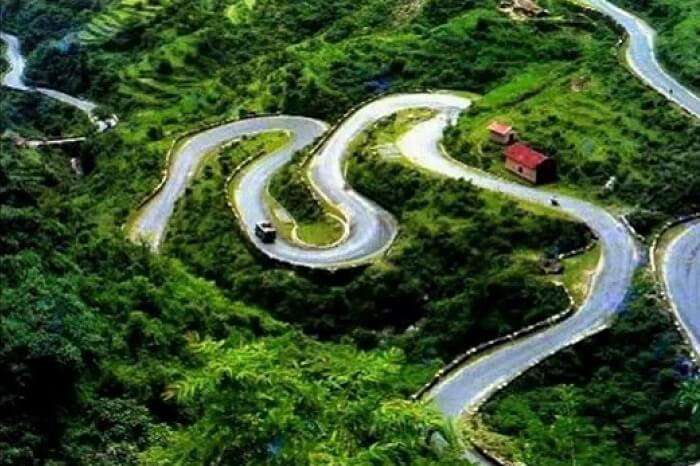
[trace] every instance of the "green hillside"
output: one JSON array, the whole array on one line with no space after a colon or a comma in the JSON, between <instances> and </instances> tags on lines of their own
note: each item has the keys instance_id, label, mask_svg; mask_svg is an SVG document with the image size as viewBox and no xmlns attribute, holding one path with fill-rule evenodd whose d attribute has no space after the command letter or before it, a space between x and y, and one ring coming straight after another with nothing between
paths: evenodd
<instances>
[{"instance_id":1,"label":"green hillside","mask_svg":"<svg viewBox=\"0 0 700 466\"><path fill-rule=\"evenodd\" d=\"M0 464L247 464L312 465L467 464L461 455L471 435L483 436L505 455L535 465L571 464L571 441L581 465L663 464L700 458L700 421L683 402L697 390L673 366L686 350L658 306L651 283L639 277L630 298L630 310L611 330L560 354L524 376L487 404L476 428L463 420L446 421L432 404L407 401L441 367L466 349L559 313L569 302L557 280L583 288L595 264L585 259L564 277L543 274L540 259L586 245L593 237L583 224L457 181L444 181L379 152L428 114L394 116L381 121L357 138L347 168L348 184L395 215L402 228L388 255L368 266L333 274L293 269L268 262L249 244L227 205L225 180L237 164L288 142L279 134L246 139L208 156L176 208L160 255L126 240L123 227L141 201L161 180L165 154L175 137L204 123L279 111L334 122L351 107L379 93L439 89L470 93L475 103L447 133L443 146L456 159L503 176L500 148L487 140L486 125L495 119L515 125L521 137L557 159L560 181L546 188L574 194L626 213L645 236L670 216L700 210L700 126L638 81L621 63L617 32L604 20L566 1L544 0L549 17L518 22L498 11L496 0L62 0L8 1L0 5L1 28L22 38L30 81L91 98L120 116L120 125L79 145L37 150L0 142ZM89 121L70 108L34 95L2 90L0 128L30 137L90 133ZM300 223L304 240L330 243L339 233L300 174L304 152L275 177L269 191ZM671 16L654 0L640 9L661 32L661 57L681 79L697 87L698 64L692 48L696 31L694 5ZM71 158L81 162L84 177L71 171ZM617 180L612 192L602 189L611 176ZM551 432L561 433L562 443L552 445Z\"/></svg>"}]
</instances>

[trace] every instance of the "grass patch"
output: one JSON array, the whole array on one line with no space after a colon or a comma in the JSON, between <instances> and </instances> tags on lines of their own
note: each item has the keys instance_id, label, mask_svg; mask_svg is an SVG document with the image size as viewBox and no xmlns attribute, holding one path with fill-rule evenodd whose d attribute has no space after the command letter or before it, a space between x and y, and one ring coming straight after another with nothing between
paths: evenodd
<instances>
[{"instance_id":1,"label":"grass patch","mask_svg":"<svg viewBox=\"0 0 700 466\"><path fill-rule=\"evenodd\" d=\"M655 250L653 251L655 263L657 267L657 271L660 280L663 280L662 273L663 259L666 254L667 249L674 240L688 229L694 222L688 222L673 227L664 232L664 234L660 237Z\"/></svg>"},{"instance_id":2,"label":"grass patch","mask_svg":"<svg viewBox=\"0 0 700 466\"><path fill-rule=\"evenodd\" d=\"M688 198L686 190L676 188L668 181L661 181L660 173L680 173L685 170L694 173L693 160L688 154L700 141L698 126L635 81L635 77L622 75L620 69L604 73L596 66L570 66L546 64L528 67L522 75L484 95L460 119L456 126L448 130L445 141L448 152L466 163L512 180L517 179L503 167L502 146L490 141L487 126L492 121L500 121L514 126L521 140L556 159L559 181L542 189L571 195L620 210L641 206L664 211L672 211L678 207L680 198ZM610 192L603 187L614 177L614 189ZM628 96L627 100L618 99L620 95ZM608 61L613 59L601 50ZM684 140L685 147L681 146L679 138Z\"/></svg>"},{"instance_id":3,"label":"grass patch","mask_svg":"<svg viewBox=\"0 0 700 466\"><path fill-rule=\"evenodd\" d=\"M564 270L562 274L554 277L560 280L571 294L575 301L576 305L580 306L586 298L590 287L592 278L596 271L601 258L601 247L597 245L590 250L580 255L570 257L562 261L564 266Z\"/></svg>"},{"instance_id":4,"label":"grass patch","mask_svg":"<svg viewBox=\"0 0 700 466\"><path fill-rule=\"evenodd\" d=\"M343 230L341 223L332 216L327 214L315 222L298 222L272 194L268 191L265 196L265 201L268 205L272 223L274 224L280 235L290 241L296 241L295 234L305 243L320 246L331 244L341 237ZM289 143L291 135L283 131L270 131L244 138L228 149L230 156L239 163L247 159L261 157L279 150ZM240 174L226 188L231 197L235 191Z\"/></svg>"},{"instance_id":5,"label":"grass patch","mask_svg":"<svg viewBox=\"0 0 700 466\"><path fill-rule=\"evenodd\" d=\"M237 0L226 8L225 13L226 17L235 25L239 24L246 19L248 14L252 11L256 4L256 0Z\"/></svg>"},{"instance_id":6,"label":"grass patch","mask_svg":"<svg viewBox=\"0 0 700 466\"><path fill-rule=\"evenodd\" d=\"M316 245L328 245L332 244L340 239L343 233L343 226L339 220L327 214L321 221L309 224L299 224L297 230L298 237L306 243Z\"/></svg>"}]
</instances>

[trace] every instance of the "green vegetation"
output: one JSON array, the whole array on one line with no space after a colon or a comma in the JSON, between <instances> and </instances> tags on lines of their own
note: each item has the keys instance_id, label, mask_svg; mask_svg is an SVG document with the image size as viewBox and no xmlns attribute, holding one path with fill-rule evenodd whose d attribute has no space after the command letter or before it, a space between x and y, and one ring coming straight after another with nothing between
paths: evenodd
<instances>
[{"instance_id":1,"label":"green vegetation","mask_svg":"<svg viewBox=\"0 0 700 466\"><path fill-rule=\"evenodd\" d=\"M193 276L176 260L154 255L116 235L103 235L81 207L80 197L91 185L69 176L68 160L60 150L21 150L0 141L0 280L3 284L0 294L0 455L7 464L53 463L80 464L116 464L188 462L209 463L216 458L258 464L302 464L313 462L353 464L408 462L416 464L461 464L456 431L429 407L402 401L438 367L438 361L413 364L396 347L362 352L350 344L321 343L249 306L230 300L210 282ZM440 432L450 443L439 455L425 441L432 432Z\"/></svg>"},{"instance_id":2,"label":"green vegetation","mask_svg":"<svg viewBox=\"0 0 700 466\"><path fill-rule=\"evenodd\" d=\"M590 288L592 277L596 270L601 259L601 247L597 245L583 254L568 258L563 261L564 270L561 276L561 280L564 285L571 294L577 304L581 304L586 297Z\"/></svg>"},{"instance_id":3,"label":"green vegetation","mask_svg":"<svg viewBox=\"0 0 700 466\"><path fill-rule=\"evenodd\" d=\"M331 119L375 91L417 89L425 87L461 89L484 93L486 97L466 115L446 142L451 153L486 168L499 166L498 148L483 143L483 125L494 117L514 122L525 139L557 158L562 180L579 194L603 197L626 208L642 207L667 214L697 209L698 178L692 175L683 186L670 181L699 171L697 156L700 129L620 66L615 33L604 27L604 21L582 20L575 5L548 1L552 20L513 23L492 7L480 6L469 0L430 0L421 8L411 8L406 0L362 3L336 0L332 7L317 1L300 6L279 0L266 0L248 4L201 0L182 6L182 0L158 0L137 11L125 2L112 2L97 19L107 16L120 27L102 43L44 41L31 55L29 76L69 91L87 91L117 110L130 127L124 127L118 151L130 158L136 150L143 164L120 193L137 197L154 185L161 150L144 149L144 145L160 146L160 140L207 120L272 110ZM328 221L319 208L294 213L295 206L282 202L302 222L316 223L330 238L337 223ZM40 7L24 8L13 3L3 11L30 24ZM293 177L287 177L290 200L309 196ZM225 12L233 5L243 13L234 28ZM68 23L71 29L92 30L81 23L88 16L78 15ZM612 175L619 180L613 194L599 192ZM54 39L69 26L43 33Z\"/></svg>"},{"instance_id":4,"label":"green vegetation","mask_svg":"<svg viewBox=\"0 0 700 466\"><path fill-rule=\"evenodd\" d=\"M344 230L342 212L336 207L325 201L319 196L314 196L307 174L308 162L311 156L308 150L303 150L294 154L292 161L276 173L270 181L269 190L271 197L270 201L274 207L273 212L277 210L283 212L285 216L289 217L287 229L291 230L293 221L297 222L297 234L299 239L310 244L319 245L325 245L333 243L341 238ZM276 216L279 224L279 215Z\"/></svg>"},{"instance_id":5,"label":"green vegetation","mask_svg":"<svg viewBox=\"0 0 700 466\"><path fill-rule=\"evenodd\" d=\"M597 60L572 66L554 65L528 67L522 76L483 95L447 134L445 143L450 153L469 164L509 177L502 163L502 147L488 139L487 125L494 120L512 124L517 130L521 139L556 159L559 178L558 188L582 197L639 211L632 217L644 231L658 223L671 213L698 211L700 205L697 195L700 179L699 159L693 156L700 147L700 126L681 113L673 110L657 95L644 90L635 78L619 67L616 57L607 46L591 45L589 54ZM611 177L615 177L613 191L603 188ZM674 183L679 179L685 183Z\"/></svg>"},{"instance_id":6,"label":"green vegetation","mask_svg":"<svg viewBox=\"0 0 700 466\"><path fill-rule=\"evenodd\" d=\"M94 127L83 113L76 109L62 104L41 94L22 92L13 90L3 89L3 107L0 113L0 135L8 131L30 139L54 138L69 136L79 136L89 134L94 131Z\"/></svg>"},{"instance_id":7,"label":"green vegetation","mask_svg":"<svg viewBox=\"0 0 700 466\"><path fill-rule=\"evenodd\" d=\"M401 402L448 358L469 346L559 311L566 301L559 290L536 278L534 264L510 261L510 242L537 237L556 248L562 235L574 244L582 240L582 226L534 218L501 200L502 217L493 221L483 212L480 194L464 183L441 183L398 166L368 156L356 166L358 186L390 182L375 198L389 207L398 196L398 214L412 224L389 261L336 276L315 276L268 266L254 254L240 234L223 196L225 174L252 150L247 142L210 158L177 209L162 257L124 241L121 227L140 198L156 185L171 138L196 123L275 108L308 115L333 116L388 82L396 89L447 83L462 88L461 75L435 75L463 60L448 31L430 32L448 22L472 28L475 17L461 19L463 3L433 3L420 12L403 9L402 2L374 2L364 5L339 1L331 7L325 3L256 2L250 17L233 29L219 2L175 2L147 18L147 28L127 21L101 41L58 49L58 42L29 43L31 77L70 92L85 92L119 111L122 125L73 149L89 168L83 180L67 177L67 156L55 149L41 153L2 146L3 225L2 269L2 452L11 462L126 463L233 457L250 462L303 463L310 458L331 463L401 462L418 464L457 463L454 437L430 409ZM501 41L510 25L486 11L481 41ZM357 50L320 75L324 54L334 47ZM431 429L441 430L451 446L438 457L425 441ZM76 16L37 37L57 39L62 31L86 26L85 16ZM18 18L70 4L35 2L30 9L15 3L6 8L22 9ZM379 42L364 34L394 35L398 27L407 28L407 44ZM304 335L250 305L260 305L282 320L300 324ZM451 64L437 65L432 58L441 50L452 50ZM383 65L400 44L406 61ZM488 76L470 71L468 80L482 88ZM422 317L428 317L418 332L403 332ZM487 230L501 239L489 243L481 232ZM387 11L402 8L399 24ZM530 25L519 26L521 39L531 32ZM563 29L555 34L574 37L578 31ZM111 3L103 11L109 16L119 5ZM423 44L435 49L413 56ZM483 56L502 54L497 46Z\"/></svg>"},{"instance_id":8,"label":"green vegetation","mask_svg":"<svg viewBox=\"0 0 700 466\"><path fill-rule=\"evenodd\" d=\"M471 0L430 0L420 9L403 0L363 2L362 6L348 0L335 0L332 5L316 1L301 5L278 0L258 1L234 28L226 14L232 2L217 1L161 0L149 3L151 14L122 14L125 2L111 2L104 12L81 30L93 31L95 22L112 22L115 33L99 47L73 40L69 49L56 53L56 43L47 42L41 46L53 50L54 54L33 53L29 74L40 81L52 81L65 90L77 89L88 80L92 95L107 96L123 116L129 115L143 127L157 123L170 127L230 112L276 110L326 118L338 115L350 104L377 90L440 87L484 91L502 79L520 74L520 63L534 57L549 62L567 61L581 54L589 33L565 22L546 24L512 24L492 8L476 8ZM6 15L19 18L17 24L31 24L31 13L45 2L39 0L31 10L14 3L5 8ZM544 49L529 39L543 30L547 32ZM551 6L556 14L569 14L573 7L559 3ZM70 60L72 73L59 73ZM77 27L74 19L64 29Z\"/></svg>"},{"instance_id":9,"label":"green vegetation","mask_svg":"<svg viewBox=\"0 0 700 466\"><path fill-rule=\"evenodd\" d=\"M109 9L102 14L93 15L77 37L82 44L95 45L103 44L118 36L124 31L130 29L137 29L145 26L170 2L166 0L117 0L112 2Z\"/></svg>"},{"instance_id":10,"label":"green vegetation","mask_svg":"<svg viewBox=\"0 0 700 466\"><path fill-rule=\"evenodd\" d=\"M86 56L70 34L85 23L97 12L106 6L109 2L105 0L43 0L28 2L21 0L6 0L0 6L3 31L9 31L21 36L23 53L33 52L33 62L39 64L34 72L28 70L31 78L36 79L37 83L54 86L66 92L75 93L83 92L95 83L90 77ZM42 64L51 62L51 78L49 79L49 70Z\"/></svg>"},{"instance_id":11,"label":"green vegetation","mask_svg":"<svg viewBox=\"0 0 700 466\"><path fill-rule=\"evenodd\" d=\"M313 195L307 173L309 161L313 155L307 150L296 153L291 162L273 176L270 186L270 192L281 209L288 209L293 217L299 222L298 234L302 240L312 244L329 244L339 239L343 232L343 227L339 220L343 215L338 209ZM380 125L375 136L377 145L388 145L389 150L399 136L415 124L430 117L433 113L422 108L398 113Z\"/></svg>"},{"instance_id":12,"label":"green vegetation","mask_svg":"<svg viewBox=\"0 0 700 466\"><path fill-rule=\"evenodd\" d=\"M313 197L307 176L307 161L312 156L307 149L294 154L291 162L274 175L270 183L270 193L276 199L299 221L303 223L311 223L320 221L325 215L323 205Z\"/></svg>"},{"instance_id":13,"label":"green vegetation","mask_svg":"<svg viewBox=\"0 0 700 466\"><path fill-rule=\"evenodd\" d=\"M411 368L397 349L384 352L363 353L348 345L323 344L291 332L275 338L264 338L242 346L236 341L231 345L224 342L207 341L191 343L192 350L201 363L167 389L166 398L174 397L183 408L197 414L197 421L187 428L165 434L165 440L142 455L143 464L170 464L184 461L207 465L215 460L225 464L243 462L247 464L395 464L408 462L418 464L467 464L460 457L459 442L452 436L453 445L439 455L426 444L426 436L436 429L449 438L450 430L437 412L407 401L387 401L387 394L394 393L403 395L416 383L415 374L405 374Z\"/></svg>"},{"instance_id":14,"label":"green vegetation","mask_svg":"<svg viewBox=\"0 0 700 466\"><path fill-rule=\"evenodd\" d=\"M402 232L386 261L336 276L295 274L262 266L251 254L217 191L206 186L220 184L222 180L196 180L174 215L164 251L167 255L179 257L197 273L215 280L233 296L273 309L278 318L299 323L308 332L328 339L348 335L362 348L394 344L403 345L418 360L438 356L447 359L463 349L466 341L475 343L513 330L559 311L568 304L563 293L544 279L537 278L536 260L516 261L509 244L517 244L543 253L542 243L556 251L568 250L586 242L585 227L571 222L531 216L520 210L512 202L490 196L489 206L472 186L463 182L437 180L406 167L396 159L386 159L374 154L374 140L357 145L357 152L349 155L349 181L356 189L382 204L399 217ZM425 318L419 332L403 333L404 329ZM386 124L382 122L373 133L384 138ZM462 325L454 326L454 319L462 319ZM484 237L482 231L489 231L492 236Z\"/></svg>"},{"instance_id":15,"label":"green vegetation","mask_svg":"<svg viewBox=\"0 0 700 466\"><path fill-rule=\"evenodd\" d=\"M375 126L372 136L372 141L375 145L370 148L377 150L378 154L391 157L399 154L392 154L396 151L385 151L383 155L381 149L383 145L391 145L396 143L399 138L414 126L421 122L426 121L435 115L435 112L429 109L421 108L400 111L378 122ZM353 149L359 149L362 145L363 138L361 136L357 141L353 143Z\"/></svg>"},{"instance_id":16,"label":"green vegetation","mask_svg":"<svg viewBox=\"0 0 700 466\"><path fill-rule=\"evenodd\" d=\"M341 218L329 215L325 215L319 222L308 224L301 224L298 226L297 235L300 240L307 244L318 245L331 245L341 239L343 234L344 229Z\"/></svg>"},{"instance_id":17,"label":"green vegetation","mask_svg":"<svg viewBox=\"0 0 700 466\"><path fill-rule=\"evenodd\" d=\"M7 47L4 42L0 45L0 73L4 74L9 68L9 64L6 59L5 56Z\"/></svg>"},{"instance_id":18,"label":"green vegetation","mask_svg":"<svg viewBox=\"0 0 700 466\"><path fill-rule=\"evenodd\" d=\"M662 273L662 269L663 259L665 256L671 243L686 231L692 224L687 223L683 223L664 231L658 242L654 251L654 260L656 261L657 271L659 274L658 278L663 280Z\"/></svg>"},{"instance_id":19,"label":"green vegetation","mask_svg":"<svg viewBox=\"0 0 700 466\"><path fill-rule=\"evenodd\" d=\"M199 188L195 191L189 189L188 193L200 196L215 196L224 192L221 188L223 179L227 178L235 168L252 160L272 153L289 143L290 135L282 131L268 131L236 141L216 152L217 156L207 158L198 169L197 177L201 178ZM330 243L341 235L340 224L336 220L326 221L324 216L324 221L313 223L300 223L296 233L301 240L314 244L321 244ZM295 219L270 195L268 201L271 213L271 219L280 233L286 237L291 238ZM237 187L237 177L235 177L224 190L231 200Z\"/></svg>"},{"instance_id":20,"label":"green vegetation","mask_svg":"<svg viewBox=\"0 0 700 466\"><path fill-rule=\"evenodd\" d=\"M49 40L58 40L62 38L68 33L88 22L95 13L100 11L112 2L101 0L60 0L25 2L21 0L6 0L0 7L0 15L3 21L3 30L11 29L16 32L22 32L24 50L32 50L38 45Z\"/></svg>"},{"instance_id":21,"label":"green vegetation","mask_svg":"<svg viewBox=\"0 0 700 466\"><path fill-rule=\"evenodd\" d=\"M627 312L608 330L554 356L527 373L486 404L483 410L483 420L489 429L511 438L510 442L499 439L501 446L510 457L516 457L530 464L567 465L575 461L578 466L599 465L602 457L608 465L651 465L688 464L700 457L700 419L692 407L697 405L697 380L693 382L684 364L687 360L682 342L672 325L664 304L656 297L652 280L640 274L637 278Z\"/></svg>"},{"instance_id":22,"label":"green vegetation","mask_svg":"<svg viewBox=\"0 0 700 466\"><path fill-rule=\"evenodd\" d=\"M230 21L234 24L239 24L243 22L248 14L252 11L255 5L256 0L236 0L225 10L225 14Z\"/></svg>"},{"instance_id":23,"label":"green vegetation","mask_svg":"<svg viewBox=\"0 0 700 466\"><path fill-rule=\"evenodd\" d=\"M332 275L290 270L264 262L241 234L223 196L225 177L240 160L275 147L274 137L244 141L210 158L178 206L161 256L126 242L121 228L139 200L157 184L171 138L198 124L259 112L278 111L333 119L357 102L380 91L450 88L478 92L485 97L448 138L451 153L485 167L496 152L486 146L481 162L468 144L479 141L479 124L494 116L512 118L527 139L559 156L568 188L593 190L611 174L618 174L621 187L608 199L623 204L643 204L666 213L697 207L698 129L618 66L614 32L568 3L546 2L555 19L514 23L495 11L496 3L467 0L286 1L162 0L135 1L9 0L0 6L3 27L23 37L31 79L73 93L90 95L123 118L119 128L67 149L20 150L0 140L0 457L10 463L125 464L144 463L355 464L459 464L457 429L445 425L431 408L403 401L445 361L468 347L558 312L567 304L564 294L539 273L535 258L584 244L585 227L562 219L538 217L514 203L460 182L435 179L371 149L401 132L400 118L367 135L350 156L350 184L394 213L402 224L401 236L385 260L365 268ZM515 455L538 455L532 464L558 464L572 440L590 458L632 459L637 464L665 464L663 460L700 458L690 413L697 404L697 385L669 375L677 341L666 318L647 302L648 284L638 288L625 320L578 351L568 350L541 370L574 388L540 388L541 399L521 391L550 381L537 369L503 395L516 397L518 417L496 400L486 408L488 426L514 437ZM31 108L34 97L2 92L2 124L24 134L63 134L85 123L64 107ZM554 411L561 413L563 443L550 448L543 436ZM285 207L292 211L308 206L308 191L285 191ZM439 456L425 440L436 429L449 441ZM68 157L80 157L87 175L79 180L70 175ZM531 423L520 430L520 409ZM551 400L552 411L539 410Z\"/></svg>"}]
</instances>

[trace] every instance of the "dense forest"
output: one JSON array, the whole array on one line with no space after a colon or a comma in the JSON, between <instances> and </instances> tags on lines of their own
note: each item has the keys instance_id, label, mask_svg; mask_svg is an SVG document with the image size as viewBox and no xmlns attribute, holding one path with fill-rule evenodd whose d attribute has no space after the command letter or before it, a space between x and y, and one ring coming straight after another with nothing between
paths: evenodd
<instances>
[{"instance_id":1,"label":"dense forest","mask_svg":"<svg viewBox=\"0 0 700 466\"><path fill-rule=\"evenodd\" d=\"M443 181L377 155L370 147L399 132L395 118L380 123L358 141L350 158L349 183L396 215L403 227L397 242L385 259L362 269L331 274L293 270L268 263L247 244L225 202L224 181L233 166L259 147L249 140L212 156L178 205L161 255L125 240L122 228L139 201L157 184L171 137L196 125L232 117L278 111L334 120L352 105L381 92L437 88L471 91L482 96L446 137L448 151L471 164L496 170L496 148L483 143L483 124L494 117L515 123L525 138L557 157L566 187L635 212L636 224L651 227L668 215L698 208L699 176L700 129L635 80L618 62L617 33L603 20L565 1L542 1L552 14L551 20L513 22L496 10L497 3L468 0L385 1L185 0L7 0L0 7L3 28L22 37L30 81L93 98L123 120L118 128L66 149L27 149L0 142L0 463L135 464L206 463L291 464L463 464L464 425L447 423L430 405L405 401L446 361L467 348L561 311L568 303L564 292L540 272L538 259L585 245L591 238L586 228L565 218L533 214L531 208L456 181ZM690 414L696 389L681 371L682 347L642 278L625 315L612 330L557 356L528 374L485 407L485 427L510 437L506 453L539 464L565 464L571 453L542 433L560 427L591 465L604 456L614 464L662 464L698 458L698 418ZM89 122L71 109L34 95L2 90L0 130L33 137L88 133ZM316 221L323 215L300 179L278 179L276 195L300 220ZM613 194L595 190L613 174L620 181ZM661 52L671 64L671 49L688 54L665 37ZM86 176L75 176L69 158L80 159ZM447 441L443 449L432 441L437 431ZM286 172L297 172L304 154ZM662 14L650 8L649 21Z\"/></svg>"}]
</instances>

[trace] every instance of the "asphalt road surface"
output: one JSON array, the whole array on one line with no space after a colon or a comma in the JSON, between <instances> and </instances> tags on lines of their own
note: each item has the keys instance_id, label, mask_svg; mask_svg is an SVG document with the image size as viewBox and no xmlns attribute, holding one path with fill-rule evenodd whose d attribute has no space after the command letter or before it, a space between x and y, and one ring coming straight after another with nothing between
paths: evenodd
<instances>
[{"instance_id":1,"label":"asphalt road surface","mask_svg":"<svg viewBox=\"0 0 700 466\"><path fill-rule=\"evenodd\" d=\"M156 251L164 238L168 222L174 210L177 200L181 197L202 161L206 156L227 143L245 136L271 131L286 130L291 134L292 140L289 144L277 151L264 157L257 166L270 170L260 184L250 184L251 194L258 202L246 202L240 212L249 228L251 238L258 246L262 245L252 232L255 223L266 218L265 212L266 206L262 196L269 178L277 170L289 161L295 152L307 146L324 133L327 128L325 123L310 118L290 116L276 116L242 120L213 128L197 134L184 141L175 151L170 162L169 173L165 184L152 199L145 204L137 214L129 233L132 239L146 241ZM253 168L249 173L256 173Z\"/></svg>"},{"instance_id":2,"label":"asphalt road surface","mask_svg":"<svg viewBox=\"0 0 700 466\"><path fill-rule=\"evenodd\" d=\"M688 336L695 353L700 357L700 222L694 222L685 227L684 231L673 239L666 249L662 262L662 272L668 293L678 319Z\"/></svg>"},{"instance_id":3,"label":"asphalt road surface","mask_svg":"<svg viewBox=\"0 0 700 466\"><path fill-rule=\"evenodd\" d=\"M654 44L656 33L648 24L641 19L605 0L585 0L591 7L610 17L625 29L629 37L629 46L626 56L628 62L634 72L648 85L663 95L669 100L677 104L696 117L700 117L700 98L681 84L665 71L656 58Z\"/></svg>"},{"instance_id":4,"label":"asphalt road surface","mask_svg":"<svg viewBox=\"0 0 700 466\"><path fill-rule=\"evenodd\" d=\"M560 210L585 223L598 235L603 252L594 282L587 300L576 314L556 326L527 338L502 347L458 369L431 390L428 396L435 401L442 411L448 415L455 416L467 410L474 409L501 385L508 382L549 355L606 327L610 322L612 317L621 307L639 259L638 249L631 235L622 223L602 208L580 200L566 196L557 195ZM502 193L511 197L549 207L552 193L503 180L466 166L444 155L437 145L452 116L440 115L416 126L402 137L398 143L401 152L415 165L446 177L464 179L481 188Z\"/></svg>"},{"instance_id":5,"label":"asphalt road surface","mask_svg":"<svg viewBox=\"0 0 700 466\"><path fill-rule=\"evenodd\" d=\"M10 70L3 76L1 84L6 87L22 91L32 91L41 93L49 97L77 108L87 114L91 120L96 120L92 113L98 105L90 101L78 98L52 89L28 86L24 81L23 77L26 64L25 60L21 53L21 46L19 40L16 36L6 33L0 32L0 38L7 45L5 56L10 66Z\"/></svg>"},{"instance_id":6,"label":"asphalt road surface","mask_svg":"<svg viewBox=\"0 0 700 466\"><path fill-rule=\"evenodd\" d=\"M9 64L10 68L2 78L2 85L11 88L22 91L28 91L31 89L24 84L23 78L24 70L26 66L25 60L21 53L21 50L18 38L12 35L0 32L0 38L6 43L5 57Z\"/></svg>"},{"instance_id":7,"label":"asphalt road surface","mask_svg":"<svg viewBox=\"0 0 700 466\"><path fill-rule=\"evenodd\" d=\"M552 194L491 176L458 163L441 152L439 142L446 126L471 104L468 99L449 94L422 93L393 95L370 103L348 118L314 156L310 166L310 176L315 189L341 209L351 229L345 241L333 248L311 249L281 239L271 244L263 244L254 235L254 223L268 218L265 189L274 173L290 160L293 152L309 144L327 128L323 123L306 118L282 116L245 120L204 131L185 141L175 153L171 162L170 175L164 188L140 211L132 233L148 240L156 247L160 244L177 199L181 196L204 156L230 140L249 134L283 129L288 131L295 137L291 145L255 161L240 177L234 196L235 204L249 237L263 252L281 261L309 267L335 268L370 260L385 251L396 235L397 224L391 215L347 186L343 172L343 162L349 146L358 134L380 119L404 109L421 107L437 110L437 116L414 127L398 143L401 152L415 165L443 176L468 180L481 188L502 193L507 196L550 207ZM532 337L502 348L456 371L446 380L431 391L430 395L447 415L456 415L479 404L501 384L507 382L548 355L605 327L622 304L638 260L638 251L633 239L622 223L598 206L566 196L557 196L560 210L584 222L599 236L603 251L603 257L589 297L579 312L565 322Z\"/></svg>"},{"instance_id":8,"label":"asphalt road surface","mask_svg":"<svg viewBox=\"0 0 700 466\"><path fill-rule=\"evenodd\" d=\"M271 177L286 161L279 157L267 157L255 162L251 168L244 173L236 189L234 198L237 209L244 221L247 234L265 254L282 262L313 268L334 269L354 266L371 261L386 251L393 241L398 231L398 224L391 214L372 201L360 195L347 185L343 171L344 162L348 146L361 132L380 119L405 109L420 107L430 108L440 112L449 112L467 107L468 103L464 98L458 100L447 94L420 93L394 95L371 103L354 113L336 130L311 161L309 175L313 189L341 211L348 229L345 239L333 248L315 248L290 242L281 238L272 244L261 243L253 234L254 223L270 217L262 194Z\"/></svg>"}]
</instances>

